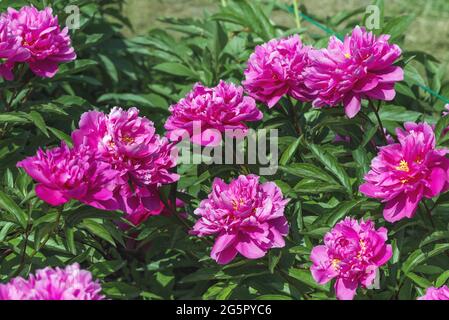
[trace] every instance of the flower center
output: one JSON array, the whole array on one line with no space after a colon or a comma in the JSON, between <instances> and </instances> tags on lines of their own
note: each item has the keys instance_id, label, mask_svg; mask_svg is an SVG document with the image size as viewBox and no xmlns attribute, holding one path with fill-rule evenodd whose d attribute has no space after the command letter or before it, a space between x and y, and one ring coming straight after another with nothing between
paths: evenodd
<instances>
[{"instance_id":1,"label":"flower center","mask_svg":"<svg viewBox=\"0 0 449 320\"><path fill-rule=\"evenodd\" d=\"M124 136L123 138L122 136L122 142L129 144L134 142L134 138L128 136Z\"/></svg>"},{"instance_id":2,"label":"flower center","mask_svg":"<svg viewBox=\"0 0 449 320\"><path fill-rule=\"evenodd\" d=\"M240 206L244 205L244 200L242 199L237 200L239 201L235 200L232 200L232 204L233 210L237 211L240 207Z\"/></svg>"},{"instance_id":3,"label":"flower center","mask_svg":"<svg viewBox=\"0 0 449 320\"><path fill-rule=\"evenodd\" d=\"M339 268L339 263L342 261L339 259L334 258L336 259L332 259L331 263L332 267L334 270L338 270Z\"/></svg>"},{"instance_id":4,"label":"flower center","mask_svg":"<svg viewBox=\"0 0 449 320\"><path fill-rule=\"evenodd\" d=\"M350 53L345 53L344 55L346 59L350 59L351 57Z\"/></svg>"},{"instance_id":5,"label":"flower center","mask_svg":"<svg viewBox=\"0 0 449 320\"><path fill-rule=\"evenodd\" d=\"M408 172L409 172L409 168L408 164L405 160L401 160L399 166L398 165L395 169L399 171Z\"/></svg>"}]
</instances>

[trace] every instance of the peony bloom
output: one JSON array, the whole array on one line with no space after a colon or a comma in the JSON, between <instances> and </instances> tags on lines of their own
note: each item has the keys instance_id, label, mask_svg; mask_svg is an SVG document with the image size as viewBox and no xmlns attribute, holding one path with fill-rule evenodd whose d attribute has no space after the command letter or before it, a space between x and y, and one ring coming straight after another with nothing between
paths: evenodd
<instances>
[{"instance_id":1,"label":"peony bloom","mask_svg":"<svg viewBox=\"0 0 449 320\"><path fill-rule=\"evenodd\" d=\"M85 147L81 147L76 149L70 149L64 142L60 147L55 148L45 151L39 150L36 155L19 162L17 166L23 168L32 178L38 182L35 189L37 196L44 201L54 206L57 206L65 203L71 199L75 199L92 206L101 209L113 210L117 209L117 202L113 197L113 191L116 184L117 172L111 168L110 164L101 160L96 152L92 151Z\"/></svg>"},{"instance_id":2,"label":"peony bloom","mask_svg":"<svg viewBox=\"0 0 449 320\"><path fill-rule=\"evenodd\" d=\"M435 148L435 137L432 127L425 123L416 124L408 122L404 126L406 130L397 129L398 143L391 144L380 148L378 155L372 160L371 169L365 176L365 183L360 186L360 192L370 197L381 199L386 203L384 210L384 218L391 223L407 217L413 217L420 201L423 197L432 198L449 189L449 160L445 156L449 150Z\"/></svg>"},{"instance_id":3,"label":"peony bloom","mask_svg":"<svg viewBox=\"0 0 449 320\"><path fill-rule=\"evenodd\" d=\"M52 9L48 7L40 11L33 7L25 6L18 11L9 7L6 17L9 21L10 27L16 37L21 39L21 46L29 52L30 56L26 62L29 66L32 72L38 76L51 78L58 72L58 64L75 60L76 56L75 52L71 44L70 36L68 34L68 28L60 29L57 17L52 15Z\"/></svg>"},{"instance_id":4,"label":"peony bloom","mask_svg":"<svg viewBox=\"0 0 449 320\"><path fill-rule=\"evenodd\" d=\"M194 89L176 104L172 105L169 109L171 115L167 120L165 124L165 129L168 130L168 137L172 140L176 140L184 133L188 133L192 142L197 144L214 146L219 144L221 140L221 134L227 130L233 130L240 129L244 134L248 128L245 122L261 120L263 116L261 112L257 107L254 99L243 95L243 88L230 83L222 81L215 87L209 89L198 83L192 88Z\"/></svg>"},{"instance_id":5,"label":"peony bloom","mask_svg":"<svg viewBox=\"0 0 449 320\"><path fill-rule=\"evenodd\" d=\"M331 37L327 49L311 50L309 56L311 60L310 67L305 69L305 85L317 95L312 104L318 108L343 104L346 114L350 118L354 117L361 109L361 99L392 100L395 96L394 86L396 82L403 80L403 69L392 64L401 56L401 49L396 45L388 43L390 35L382 35L378 37L360 27L356 27L350 36L345 37L344 43L335 37Z\"/></svg>"},{"instance_id":6,"label":"peony bloom","mask_svg":"<svg viewBox=\"0 0 449 320\"><path fill-rule=\"evenodd\" d=\"M36 271L35 275L30 275L28 280L19 277L12 279L8 284L0 284L0 300L103 300L105 297L101 293L101 287L97 280L93 282L91 272L81 269L76 262L75 264L67 266L64 269L47 267L47 268Z\"/></svg>"},{"instance_id":7,"label":"peony bloom","mask_svg":"<svg viewBox=\"0 0 449 320\"><path fill-rule=\"evenodd\" d=\"M312 275L316 282L320 284L324 284L336 277L335 288L337 299L348 300L352 300L356 292L357 287L361 285L366 288L373 285L379 267L385 264L392 257L392 246L386 244L387 236L387 230L384 228L375 229L374 223L370 220L359 222L352 218L348 217L336 224L336 226L324 236L324 245L320 245L313 248L310 257L313 263L311 270Z\"/></svg>"},{"instance_id":8,"label":"peony bloom","mask_svg":"<svg viewBox=\"0 0 449 320\"><path fill-rule=\"evenodd\" d=\"M312 101L312 96L310 90L304 85L304 76L303 72L305 68L309 63L308 53L312 47L303 45L298 35L294 35L287 38L279 39L274 39L260 46L257 46L254 53L250 57L247 68L244 73L246 78L243 82L245 89L251 96L260 101L267 104L269 108L273 108L284 95L288 95L300 101Z\"/></svg>"},{"instance_id":9,"label":"peony bloom","mask_svg":"<svg viewBox=\"0 0 449 320\"><path fill-rule=\"evenodd\" d=\"M108 115L94 111L87 112L82 115L79 125L79 129L74 131L72 135L75 146L85 145L99 152L104 160L112 164L114 169L119 171L122 178L127 181L128 179L140 186L151 185L158 186L174 182L180 177L176 174L171 173L170 169L176 166L177 152L166 138L161 138L156 133L153 123L145 117L140 117L138 108L132 108L127 111L114 107Z\"/></svg>"},{"instance_id":10,"label":"peony bloom","mask_svg":"<svg viewBox=\"0 0 449 320\"><path fill-rule=\"evenodd\" d=\"M195 213L201 217L195 224L191 233L198 236L217 235L211 254L212 258L220 264L229 263L239 253L250 259L262 258L270 248L284 247L285 243L283 238L288 234L288 224L283 212L288 200L284 199L281 190L272 182L260 184L258 176L254 175L245 176L241 175L229 184L218 178L213 181L212 192L209 197L201 202Z\"/></svg>"},{"instance_id":11,"label":"peony bloom","mask_svg":"<svg viewBox=\"0 0 449 320\"><path fill-rule=\"evenodd\" d=\"M425 295L418 298L418 300L449 300L449 288L445 285L439 288L431 287L427 288Z\"/></svg>"},{"instance_id":12,"label":"peony bloom","mask_svg":"<svg viewBox=\"0 0 449 320\"><path fill-rule=\"evenodd\" d=\"M10 21L6 15L1 15L0 18L0 76L9 81L13 80L14 76L12 70L16 62L22 62L26 60L30 57L30 53L20 45L23 43L21 37L13 35L12 31L10 27Z\"/></svg>"},{"instance_id":13,"label":"peony bloom","mask_svg":"<svg viewBox=\"0 0 449 320\"><path fill-rule=\"evenodd\" d=\"M155 132L154 124L145 117L140 117L138 109L132 108L127 111L114 107L108 115L95 111L91 111L83 114L79 124L79 129L74 131L72 135L75 146L83 146L98 151L102 160L110 164L114 170L118 172L119 177L113 197L119 202L119 208L128 214L132 214L136 211L142 211L142 206L153 214L159 214L163 208L157 191L157 187L175 182L180 178L177 174L170 172L171 168L176 167L177 151L167 139L159 137Z\"/></svg>"}]
</instances>

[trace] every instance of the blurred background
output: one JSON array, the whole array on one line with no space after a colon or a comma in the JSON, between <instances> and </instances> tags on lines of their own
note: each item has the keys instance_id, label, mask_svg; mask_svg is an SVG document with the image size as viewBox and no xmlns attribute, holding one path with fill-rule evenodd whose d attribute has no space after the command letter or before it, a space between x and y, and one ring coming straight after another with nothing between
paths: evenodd
<instances>
[{"instance_id":1,"label":"blurred background","mask_svg":"<svg viewBox=\"0 0 449 320\"><path fill-rule=\"evenodd\" d=\"M405 44L405 50L421 50L432 54L444 64L449 63L449 0L387 0L385 4L385 11L388 16L412 15L416 17L406 33ZM137 35L144 34L150 29L165 25L157 19L164 17L176 17L180 18L195 17L201 17L206 13L214 13L222 1L218 0L128 0L124 9L124 14L130 19L134 30L126 30L127 35ZM361 7L365 7L371 4L372 0L300 0L299 5L305 7L309 14L325 20L331 18L340 12L352 10ZM293 15L277 11L272 18L278 24L293 27L295 22ZM278 0L277 3L291 4L292 0ZM304 22L304 26L308 26L308 22Z\"/></svg>"}]
</instances>

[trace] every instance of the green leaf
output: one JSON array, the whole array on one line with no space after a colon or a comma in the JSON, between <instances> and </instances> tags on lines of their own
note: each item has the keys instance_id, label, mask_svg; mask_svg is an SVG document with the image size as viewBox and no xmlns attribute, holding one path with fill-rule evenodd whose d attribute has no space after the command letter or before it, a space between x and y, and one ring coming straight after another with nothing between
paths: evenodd
<instances>
[{"instance_id":1,"label":"green leaf","mask_svg":"<svg viewBox=\"0 0 449 320\"><path fill-rule=\"evenodd\" d=\"M113 101L116 103L126 104L124 105L128 106L132 106L129 104L135 104L135 106L144 107L153 107L153 104L147 99L143 96L131 93L106 93L108 94L104 94L97 99L98 102Z\"/></svg>"},{"instance_id":2,"label":"green leaf","mask_svg":"<svg viewBox=\"0 0 449 320\"><path fill-rule=\"evenodd\" d=\"M444 272L436 279L435 285L437 288L442 286L446 283L449 278L449 270L448 270Z\"/></svg>"},{"instance_id":3,"label":"green leaf","mask_svg":"<svg viewBox=\"0 0 449 320\"><path fill-rule=\"evenodd\" d=\"M435 132L435 137L438 143L441 140L442 134L445 131L443 130L449 127L449 115L445 116L444 116L439 119L435 127L434 134Z\"/></svg>"},{"instance_id":4,"label":"green leaf","mask_svg":"<svg viewBox=\"0 0 449 320\"><path fill-rule=\"evenodd\" d=\"M167 63L162 63L157 65L153 67L153 69L164 72L170 74L178 76L190 77L196 79L198 79L198 75L193 71L189 68L182 64L178 63L165 62Z\"/></svg>"},{"instance_id":5,"label":"green leaf","mask_svg":"<svg viewBox=\"0 0 449 320\"><path fill-rule=\"evenodd\" d=\"M271 294L265 294L267 295L263 295L256 297L256 300L293 300L293 298L288 296L283 295Z\"/></svg>"},{"instance_id":6,"label":"green leaf","mask_svg":"<svg viewBox=\"0 0 449 320\"><path fill-rule=\"evenodd\" d=\"M314 165L307 163L294 163L287 166L279 166L279 169L285 172L296 176L305 178L318 179L332 184L332 183L336 184L337 183L333 177L322 170L324 169L319 168Z\"/></svg>"},{"instance_id":7,"label":"green leaf","mask_svg":"<svg viewBox=\"0 0 449 320\"><path fill-rule=\"evenodd\" d=\"M49 136L49 135L45 121L40 113L36 111L31 111L27 116L35 125L38 129L44 133L48 138Z\"/></svg>"},{"instance_id":8,"label":"green leaf","mask_svg":"<svg viewBox=\"0 0 449 320\"><path fill-rule=\"evenodd\" d=\"M323 291L327 292L330 291L330 283L328 283L324 285L319 285L313 278L310 272L310 270L299 269L295 268L290 268L288 271L288 275L297 280L305 284L310 287Z\"/></svg>"},{"instance_id":9,"label":"green leaf","mask_svg":"<svg viewBox=\"0 0 449 320\"><path fill-rule=\"evenodd\" d=\"M89 269L92 273L95 278L103 278L108 276L116 272L122 268L126 265L126 261L120 260L108 260L110 261L105 261L94 263Z\"/></svg>"},{"instance_id":10,"label":"green leaf","mask_svg":"<svg viewBox=\"0 0 449 320\"><path fill-rule=\"evenodd\" d=\"M0 123L4 122L9 123L28 123L29 121L24 115L18 114L6 113L8 114L0 114Z\"/></svg>"},{"instance_id":11,"label":"green leaf","mask_svg":"<svg viewBox=\"0 0 449 320\"><path fill-rule=\"evenodd\" d=\"M95 235L105 240L111 244L115 247L116 245L114 240L108 231L103 225L96 221L92 219L85 219L81 224L81 226L85 228Z\"/></svg>"},{"instance_id":12,"label":"green leaf","mask_svg":"<svg viewBox=\"0 0 449 320\"><path fill-rule=\"evenodd\" d=\"M443 244L436 244L432 250L428 251L424 251L420 249L415 250L412 254L410 254L406 261L403 263L402 268L404 274L408 274L411 271L418 265L424 262L428 259L432 257L440 254L444 252L449 249L449 243L445 243Z\"/></svg>"},{"instance_id":13,"label":"green leaf","mask_svg":"<svg viewBox=\"0 0 449 320\"><path fill-rule=\"evenodd\" d=\"M423 288L427 288L433 285L432 284L432 283L424 278L421 277L411 272L407 274L408 279L409 278L419 286Z\"/></svg>"},{"instance_id":14,"label":"green leaf","mask_svg":"<svg viewBox=\"0 0 449 320\"><path fill-rule=\"evenodd\" d=\"M71 147L73 144L71 137L62 131L58 129L51 127L47 126L48 130L54 134L57 138L65 142L66 142L67 145Z\"/></svg>"},{"instance_id":15,"label":"green leaf","mask_svg":"<svg viewBox=\"0 0 449 320\"><path fill-rule=\"evenodd\" d=\"M276 267L280 260L282 256L282 251L280 251L270 250L268 257L268 267L271 274L273 274Z\"/></svg>"},{"instance_id":16,"label":"green leaf","mask_svg":"<svg viewBox=\"0 0 449 320\"><path fill-rule=\"evenodd\" d=\"M28 216L11 198L6 194L1 191L0 192L0 207L4 209L10 213L15 217L17 222L25 229L27 226L27 220Z\"/></svg>"},{"instance_id":17,"label":"green leaf","mask_svg":"<svg viewBox=\"0 0 449 320\"><path fill-rule=\"evenodd\" d=\"M279 162L279 163L281 166L285 166L294 155L300 144L302 138L301 137L297 139L293 142L293 143L289 145L285 151L283 153Z\"/></svg>"},{"instance_id":18,"label":"green leaf","mask_svg":"<svg viewBox=\"0 0 449 320\"><path fill-rule=\"evenodd\" d=\"M107 72L107 73L114 83L119 81L118 72L116 67L112 60L107 56L102 54L98 54L98 56L100 59Z\"/></svg>"},{"instance_id":19,"label":"green leaf","mask_svg":"<svg viewBox=\"0 0 449 320\"><path fill-rule=\"evenodd\" d=\"M309 144L309 148L312 152L315 157L331 172L337 177L340 182L347 190L348 194L352 195L352 188L349 177L343 167L339 164L337 159L331 154L326 151L321 147L317 145L313 144Z\"/></svg>"}]
</instances>

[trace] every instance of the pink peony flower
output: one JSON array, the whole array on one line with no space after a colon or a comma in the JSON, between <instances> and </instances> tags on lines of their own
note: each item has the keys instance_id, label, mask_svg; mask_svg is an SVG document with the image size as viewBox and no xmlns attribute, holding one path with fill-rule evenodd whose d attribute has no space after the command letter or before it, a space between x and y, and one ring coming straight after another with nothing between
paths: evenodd
<instances>
[{"instance_id":1,"label":"pink peony flower","mask_svg":"<svg viewBox=\"0 0 449 320\"><path fill-rule=\"evenodd\" d=\"M310 90L304 85L304 76L303 72L305 68L309 63L308 53L311 47L303 45L298 35L294 35L287 38L279 39L274 39L260 46L256 47L248 62L248 66L244 73L246 78L243 82L245 89L251 96L260 101L267 104L269 108L273 108L284 95L288 95L300 101L311 101L313 97Z\"/></svg>"},{"instance_id":2,"label":"pink peony flower","mask_svg":"<svg viewBox=\"0 0 449 320\"><path fill-rule=\"evenodd\" d=\"M313 248L310 257L313 263L311 270L312 275L316 282L320 284L324 284L336 277L336 281L334 286L337 298L344 300L352 300L355 294L357 287L361 285L366 288L373 285L379 267L385 264L392 257L392 246L386 244L387 236L387 230L384 228L375 229L374 223L370 220L359 222L352 218L348 217L336 224L336 226L324 236L324 245L320 245Z\"/></svg>"},{"instance_id":3,"label":"pink peony flower","mask_svg":"<svg viewBox=\"0 0 449 320\"><path fill-rule=\"evenodd\" d=\"M146 215L150 211L153 215L158 214L163 210L157 188L165 184L173 183L180 178L177 174L170 172L171 168L175 167L177 158L177 149L165 139L158 136L152 122L144 117L140 117L138 109L132 108L127 111L114 107L108 115L95 111L91 111L83 114L80 121L79 129L71 133L75 146L84 146L98 151L102 160L108 163L118 172L119 178L114 193L114 197L118 202L121 210L130 215L144 211Z\"/></svg>"},{"instance_id":4,"label":"pink peony flower","mask_svg":"<svg viewBox=\"0 0 449 320\"><path fill-rule=\"evenodd\" d=\"M432 127L425 123L416 124L408 122L404 125L406 130L397 129L398 143L391 144L380 148L378 155L372 160L371 169L365 176L365 183L360 186L360 192L370 197L381 199L386 203L384 210L384 218L391 223L407 217L413 217L420 201L423 197L432 198L449 189L449 160L445 156L449 150L435 148L435 137Z\"/></svg>"},{"instance_id":5,"label":"pink peony flower","mask_svg":"<svg viewBox=\"0 0 449 320\"><path fill-rule=\"evenodd\" d=\"M155 132L154 124L145 117L140 117L138 108L132 108L127 111L114 107L108 115L95 111L91 111L83 114L79 124L79 129L74 131L72 135L75 146L83 145L98 150L104 160L112 164L114 169L119 171L124 181L130 180L140 186L150 185L159 186L177 181L179 176L169 171L176 166L177 153L175 148L164 138L159 137Z\"/></svg>"},{"instance_id":6,"label":"pink peony flower","mask_svg":"<svg viewBox=\"0 0 449 320\"><path fill-rule=\"evenodd\" d=\"M245 176L241 176L227 184L217 177L214 181L212 186L213 190L209 197L201 202L195 213L201 217L195 224L191 233L198 236L217 235L216 240L210 256L220 264L225 264L234 259L238 252L247 258L254 259L263 257L270 248L284 247L285 243L283 238L288 234L288 224L284 214L284 208L289 200L284 199L281 190L272 182L260 184L258 176L254 175Z\"/></svg>"},{"instance_id":7,"label":"pink peony flower","mask_svg":"<svg viewBox=\"0 0 449 320\"><path fill-rule=\"evenodd\" d=\"M311 50L309 54L311 66L306 68L304 77L306 86L315 93L316 97L313 102L314 107L335 106L341 104L345 107L346 115L350 118L354 117L361 109L361 99L392 100L395 96L394 83L403 80L403 69L392 64L401 56L401 50L396 44L389 44L389 35L382 35L377 38L370 32L366 32L363 28L357 27L352 32L352 36L347 36L343 42L335 37L331 37L327 49Z\"/></svg>"},{"instance_id":8,"label":"pink peony flower","mask_svg":"<svg viewBox=\"0 0 449 320\"><path fill-rule=\"evenodd\" d=\"M106 298L101 294L101 287L98 281L93 281L91 273L88 271L80 269L79 265L77 263L67 266L63 269L57 268L47 268L36 271L35 275L30 275L28 280L19 277L12 279L8 284L0 284L0 300L102 300Z\"/></svg>"},{"instance_id":9,"label":"pink peony flower","mask_svg":"<svg viewBox=\"0 0 449 320\"><path fill-rule=\"evenodd\" d=\"M191 141L197 144L214 146L219 144L221 140L221 134L227 130L241 129L244 134L248 128L245 122L261 120L263 116L261 112L257 107L254 99L243 95L243 88L230 83L221 81L216 87L208 88L198 83L192 88L194 89L176 104L172 105L169 109L171 115L165 123L165 127L168 131L168 137L172 140L176 140L185 132L189 134Z\"/></svg>"},{"instance_id":10,"label":"pink peony flower","mask_svg":"<svg viewBox=\"0 0 449 320\"><path fill-rule=\"evenodd\" d=\"M68 28L60 29L57 16L52 16L52 9L48 7L40 11L33 7L26 6L17 11L11 8L8 9L7 18L14 35L22 41L21 46L29 52L30 56L26 61L33 73L41 77L52 77L58 72L58 64L75 60L76 56L75 52L71 44L70 37L68 34Z\"/></svg>"},{"instance_id":11,"label":"pink peony flower","mask_svg":"<svg viewBox=\"0 0 449 320\"><path fill-rule=\"evenodd\" d=\"M32 178L38 182L35 189L36 195L44 201L54 206L57 206L65 203L71 199L75 199L92 206L101 209L113 210L117 209L117 202L113 197L113 191L116 184L117 172L111 168L111 165L103 161L99 158L99 154L83 146L75 149L70 149L64 142L60 147L54 148L46 151L38 150L36 156L26 158L25 160L19 162L17 166L23 168Z\"/></svg>"},{"instance_id":12,"label":"pink peony flower","mask_svg":"<svg viewBox=\"0 0 449 320\"><path fill-rule=\"evenodd\" d=\"M427 288L425 295L418 298L418 300L449 300L449 288L445 285L439 288L431 287Z\"/></svg>"},{"instance_id":13,"label":"pink peony flower","mask_svg":"<svg viewBox=\"0 0 449 320\"><path fill-rule=\"evenodd\" d=\"M13 80L14 76L12 70L14 67L15 63L20 62L27 60L30 56L29 52L21 46L22 42L22 37L13 35L12 31L10 27L10 21L6 15L1 15L0 18L0 76L9 81Z\"/></svg>"}]
</instances>

